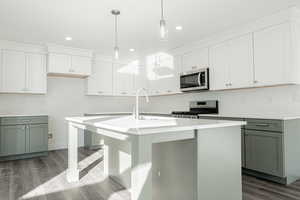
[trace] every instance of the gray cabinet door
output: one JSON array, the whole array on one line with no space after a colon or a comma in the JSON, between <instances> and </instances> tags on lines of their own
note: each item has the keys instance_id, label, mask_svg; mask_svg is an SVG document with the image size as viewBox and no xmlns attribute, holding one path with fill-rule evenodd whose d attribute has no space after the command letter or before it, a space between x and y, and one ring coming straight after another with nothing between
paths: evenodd
<instances>
[{"instance_id":1,"label":"gray cabinet door","mask_svg":"<svg viewBox=\"0 0 300 200\"><path fill-rule=\"evenodd\" d=\"M29 136L28 143L29 148L28 150L30 153L47 151L48 149L48 125L46 124L33 124L28 126L28 138Z\"/></svg>"},{"instance_id":2,"label":"gray cabinet door","mask_svg":"<svg viewBox=\"0 0 300 200\"><path fill-rule=\"evenodd\" d=\"M1 126L1 156L6 156L10 155L23 154L26 152L26 126L24 125L15 125L13 126Z\"/></svg>"},{"instance_id":3,"label":"gray cabinet door","mask_svg":"<svg viewBox=\"0 0 300 200\"><path fill-rule=\"evenodd\" d=\"M267 132L263 131L245 130L245 144L246 164L246 168L260 172L276 176L283 177L283 143L282 134L280 133Z\"/></svg>"}]
</instances>

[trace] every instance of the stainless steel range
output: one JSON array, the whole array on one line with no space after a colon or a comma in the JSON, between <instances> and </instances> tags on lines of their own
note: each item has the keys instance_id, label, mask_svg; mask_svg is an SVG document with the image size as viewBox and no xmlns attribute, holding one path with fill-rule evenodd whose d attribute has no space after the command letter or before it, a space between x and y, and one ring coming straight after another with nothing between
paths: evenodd
<instances>
[{"instance_id":1,"label":"stainless steel range","mask_svg":"<svg viewBox=\"0 0 300 200\"><path fill-rule=\"evenodd\" d=\"M194 101L190 102L189 109L189 111L173 111L172 114L173 117L182 118L188 118L197 119L199 114L218 114L219 112L218 100L210 100L208 101Z\"/></svg>"}]
</instances>

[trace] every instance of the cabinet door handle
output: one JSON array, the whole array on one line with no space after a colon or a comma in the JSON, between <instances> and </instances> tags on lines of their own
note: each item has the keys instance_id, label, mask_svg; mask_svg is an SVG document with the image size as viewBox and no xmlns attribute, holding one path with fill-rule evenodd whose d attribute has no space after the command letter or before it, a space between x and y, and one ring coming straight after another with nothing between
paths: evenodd
<instances>
[{"instance_id":1,"label":"cabinet door handle","mask_svg":"<svg viewBox=\"0 0 300 200\"><path fill-rule=\"evenodd\" d=\"M103 92L102 91L98 91L98 94L102 94Z\"/></svg>"},{"instance_id":2,"label":"cabinet door handle","mask_svg":"<svg viewBox=\"0 0 300 200\"><path fill-rule=\"evenodd\" d=\"M192 66L192 69L197 69L197 66Z\"/></svg>"},{"instance_id":3,"label":"cabinet door handle","mask_svg":"<svg viewBox=\"0 0 300 200\"><path fill-rule=\"evenodd\" d=\"M127 92L123 92L120 94L127 94Z\"/></svg>"},{"instance_id":4,"label":"cabinet door handle","mask_svg":"<svg viewBox=\"0 0 300 200\"><path fill-rule=\"evenodd\" d=\"M171 90L167 90L167 93L171 93L172 91Z\"/></svg>"},{"instance_id":5,"label":"cabinet door handle","mask_svg":"<svg viewBox=\"0 0 300 200\"><path fill-rule=\"evenodd\" d=\"M255 84L259 82L256 80L253 81L254 85Z\"/></svg>"}]
</instances>

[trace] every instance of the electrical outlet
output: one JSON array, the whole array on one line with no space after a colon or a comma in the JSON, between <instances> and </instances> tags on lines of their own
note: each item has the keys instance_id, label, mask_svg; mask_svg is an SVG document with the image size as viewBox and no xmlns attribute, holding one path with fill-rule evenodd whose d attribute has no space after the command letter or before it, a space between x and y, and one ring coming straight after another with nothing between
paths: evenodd
<instances>
[{"instance_id":1,"label":"electrical outlet","mask_svg":"<svg viewBox=\"0 0 300 200\"><path fill-rule=\"evenodd\" d=\"M53 134L49 133L48 135L48 139L52 139L53 138Z\"/></svg>"}]
</instances>

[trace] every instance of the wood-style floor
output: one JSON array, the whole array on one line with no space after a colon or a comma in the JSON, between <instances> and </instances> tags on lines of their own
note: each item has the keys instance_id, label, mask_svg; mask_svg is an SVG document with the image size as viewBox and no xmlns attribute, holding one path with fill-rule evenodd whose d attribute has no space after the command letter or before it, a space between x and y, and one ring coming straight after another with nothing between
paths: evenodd
<instances>
[{"instance_id":1,"label":"wood-style floor","mask_svg":"<svg viewBox=\"0 0 300 200\"><path fill-rule=\"evenodd\" d=\"M89 151L82 148L79 151L80 168L85 169L80 173L81 179L80 183L67 183L65 178L67 165L67 150L51 151L48 157L37 158L17 161L0 162L0 200L14 200L19 199L42 200L126 200L130 200L130 195L128 191L115 182L101 175L103 169L101 151ZM300 200L300 181L288 186L284 186L264 181L248 176L243 176L243 200Z\"/></svg>"}]
</instances>

